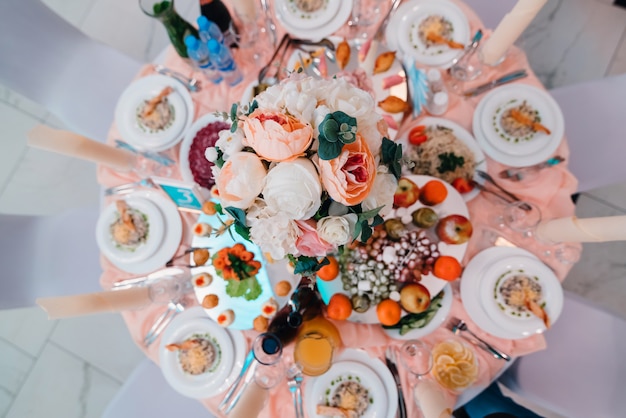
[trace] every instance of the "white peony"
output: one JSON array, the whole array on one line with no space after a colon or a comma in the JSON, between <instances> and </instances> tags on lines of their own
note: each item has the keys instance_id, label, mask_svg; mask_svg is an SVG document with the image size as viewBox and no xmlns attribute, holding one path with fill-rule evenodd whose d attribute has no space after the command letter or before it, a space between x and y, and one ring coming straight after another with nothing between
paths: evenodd
<instances>
[{"instance_id":1,"label":"white peony","mask_svg":"<svg viewBox=\"0 0 626 418\"><path fill-rule=\"evenodd\" d=\"M305 220L311 218L321 205L322 186L316 168L310 160L303 158L299 158L293 161L279 163L268 172L262 194L267 205L272 210L292 220Z\"/></svg>"},{"instance_id":2,"label":"white peony","mask_svg":"<svg viewBox=\"0 0 626 418\"><path fill-rule=\"evenodd\" d=\"M381 206L383 207L378 214L384 217L391 212L393 204L393 200L397 187L397 181L394 175L379 171L372 186L370 193L362 203L362 207L363 211L371 210Z\"/></svg>"},{"instance_id":3,"label":"white peony","mask_svg":"<svg viewBox=\"0 0 626 418\"><path fill-rule=\"evenodd\" d=\"M262 252L267 253L275 260L283 259L287 254L297 254L296 242L299 234L299 229L295 221L288 219L280 214L274 216L258 218L250 225L250 239L261 248Z\"/></svg>"},{"instance_id":4,"label":"white peony","mask_svg":"<svg viewBox=\"0 0 626 418\"><path fill-rule=\"evenodd\" d=\"M216 148L212 147L209 147L205 149L205 156L206 160L213 163L217 160L218 156L218 153Z\"/></svg>"},{"instance_id":5,"label":"white peony","mask_svg":"<svg viewBox=\"0 0 626 418\"><path fill-rule=\"evenodd\" d=\"M321 239L331 244L338 246L348 244L352 239L352 235L354 231L355 225L358 218L356 214L348 214L343 216L330 216L320 219L317 224L317 233Z\"/></svg>"},{"instance_id":6,"label":"white peony","mask_svg":"<svg viewBox=\"0 0 626 418\"><path fill-rule=\"evenodd\" d=\"M255 199L261 192L265 183L266 171L265 167L257 155L249 152L239 152L232 155L224 164L215 178L217 186L219 190L219 197L223 207L233 206L242 209L246 209Z\"/></svg>"},{"instance_id":7,"label":"white peony","mask_svg":"<svg viewBox=\"0 0 626 418\"><path fill-rule=\"evenodd\" d=\"M219 137L214 146L221 150L223 154L223 159L226 160L232 155L239 152L243 149L243 133L241 129L237 129L235 132L231 132L228 128L227 130L223 130L218 133Z\"/></svg>"}]
</instances>

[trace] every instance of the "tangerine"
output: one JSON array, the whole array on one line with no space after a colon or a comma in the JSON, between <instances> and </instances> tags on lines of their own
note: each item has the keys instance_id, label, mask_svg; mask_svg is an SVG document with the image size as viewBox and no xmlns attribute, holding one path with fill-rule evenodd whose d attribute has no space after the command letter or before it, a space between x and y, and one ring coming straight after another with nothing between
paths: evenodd
<instances>
[{"instance_id":1,"label":"tangerine","mask_svg":"<svg viewBox=\"0 0 626 418\"><path fill-rule=\"evenodd\" d=\"M327 316L332 319L339 320L345 320L351 315L352 311L352 304L350 298L344 294L338 293L332 296L327 306Z\"/></svg>"},{"instance_id":2,"label":"tangerine","mask_svg":"<svg viewBox=\"0 0 626 418\"><path fill-rule=\"evenodd\" d=\"M433 274L437 277L444 280L449 281L455 280L460 277L462 271L462 267L457 259L451 256L442 255L436 259L433 268Z\"/></svg>"},{"instance_id":3,"label":"tangerine","mask_svg":"<svg viewBox=\"0 0 626 418\"><path fill-rule=\"evenodd\" d=\"M441 181L437 180L429 180L426 184L422 186L420 193L419 199L422 204L429 206L433 206L443 202L447 198L448 191L445 185Z\"/></svg>"},{"instance_id":4,"label":"tangerine","mask_svg":"<svg viewBox=\"0 0 626 418\"><path fill-rule=\"evenodd\" d=\"M399 322L401 318L401 307L399 303L391 299L383 299L377 306L376 312L379 320L382 325L392 326Z\"/></svg>"},{"instance_id":5,"label":"tangerine","mask_svg":"<svg viewBox=\"0 0 626 418\"><path fill-rule=\"evenodd\" d=\"M322 280L327 281L332 281L338 276L339 272L339 266L338 262L336 258L332 256L327 256L329 263L320 268L317 272L317 276Z\"/></svg>"}]
</instances>

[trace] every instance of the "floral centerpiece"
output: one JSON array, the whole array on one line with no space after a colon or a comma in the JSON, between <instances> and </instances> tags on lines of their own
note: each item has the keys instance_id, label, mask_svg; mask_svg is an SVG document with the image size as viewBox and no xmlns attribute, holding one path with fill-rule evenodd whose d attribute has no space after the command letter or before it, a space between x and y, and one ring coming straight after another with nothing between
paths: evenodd
<instances>
[{"instance_id":1,"label":"floral centerpiece","mask_svg":"<svg viewBox=\"0 0 626 418\"><path fill-rule=\"evenodd\" d=\"M355 241L365 242L372 235L372 228L383 221L382 217L391 210L400 172L401 146L388 139L386 123L375 110L375 102L371 95L341 79L320 80L296 74L259 94L246 106L233 105L229 117L233 121L231 130L221 131L215 146L206 150L207 160L214 162L213 172L216 183L213 193L220 203L220 210L234 216L236 232L260 247L265 254L276 260L289 257L295 266L295 273L312 274L327 261L323 257Z\"/></svg>"}]
</instances>

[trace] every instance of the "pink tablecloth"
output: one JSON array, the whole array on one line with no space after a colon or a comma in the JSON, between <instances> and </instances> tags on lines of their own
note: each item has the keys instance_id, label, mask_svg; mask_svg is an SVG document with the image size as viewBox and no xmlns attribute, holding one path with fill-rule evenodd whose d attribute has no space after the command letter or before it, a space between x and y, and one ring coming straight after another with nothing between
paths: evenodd
<instances>
[{"instance_id":1,"label":"pink tablecloth","mask_svg":"<svg viewBox=\"0 0 626 418\"><path fill-rule=\"evenodd\" d=\"M509 188L521 198L535 203L541 208L544 218L572 215L575 210L569 196L575 192L577 183L564 163L542 173L541 180L531 184L521 184ZM202 92L192 94L196 107L195 119L207 113L218 110L228 111L232 103L240 99L246 86L255 79L258 72L254 62L241 51L236 51L236 57L246 79L235 88L229 88L223 83L216 87L205 80ZM384 350L389 345L399 345L398 341L390 339L382 330L380 326L357 324L346 322L336 323L345 345L349 347L359 347L367 351L370 356L384 359ZM539 335L522 340L511 341L495 338L481 331L468 317L459 298L457 281L455 288L455 297L450 315L465 319L473 330L512 356L520 356L545 348L545 339ZM484 234L490 219L499 209L481 194L469 203L469 210L476 231L469 244L464 264L479 251L490 245ZM126 312L122 314L131 335L141 349L157 363L159 340L148 349L141 346L141 340L155 319L163 310L162 306L155 305L139 311ZM269 402L261 414L262 418L295 416L287 385L282 384L272 389ZM451 105L444 117L456 122L471 132L472 117L475 107L482 96L467 101L451 94ZM518 82L543 87L530 69L523 53L516 51L514 60L509 60L503 65L489 71L488 78L521 68L526 68L531 76ZM488 385L504 365L503 361L497 360L480 350L476 350L480 359L480 375L477 385ZM99 182L106 187L137 180L137 176L117 173L101 166L98 173ZM108 288L114 281L131 276L114 266L102 256L103 275L100 280L103 287ZM164 62L167 67L191 75L192 70L170 49ZM419 414L409 389L407 373L400 368L409 416L418 418ZM179 251L191 243L191 226L194 222L195 216L184 213L183 218L186 227ZM452 336L451 332L442 327L423 339L431 345ZM481 27L480 19L464 3L456 2L469 17L472 34ZM217 413L217 406L223 395L219 395L202 401L213 413ZM550 263L562 281L569 269L565 264ZM493 176L505 167L488 158L488 170ZM563 140L556 153L567 158L569 153L567 142ZM519 243L528 250L539 253L541 249L532 241ZM109 133L109 143L121 136L114 124ZM152 73L151 67L147 66L139 73L138 78ZM451 406L455 403L456 395L446 393ZM249 341L257 334L247 330L246 335ZM292 349L288 347L285 355L289 356ZM173 177L181 177L176 172ZM202 78L200 74L194 76Z\"/></svg>"}]
</instances>

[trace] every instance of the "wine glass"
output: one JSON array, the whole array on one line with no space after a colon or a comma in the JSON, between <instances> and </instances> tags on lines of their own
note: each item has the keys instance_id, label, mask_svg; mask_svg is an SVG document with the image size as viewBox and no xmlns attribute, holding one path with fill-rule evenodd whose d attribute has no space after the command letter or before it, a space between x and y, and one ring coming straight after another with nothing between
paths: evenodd
<instances>
[{"instance_id":1,"label":"wine glass","mask_svg":"<svg viewBox=\"0 0 626 418\"><path fill-rule=\"evenodd\" d=\"M424 343L418 340L407 340L401 347L399 353L401 363L415 378L418 382L424 376L428 374L431 370L433 365L433 360L430 348Z\"/></svg>"},{"instance_id":2,"label":"wine glass","mask_svg":"<svg viewBox=\"0 0 626 418\"><path fill-rule=\"evenodd\" d=\"M254 358L259 363L255 366L254 375L255 382L260 386L266 389L276 386L283 378L285 374L285 370L281 361L282 355L282 344L280 340L275 334L266 332L258 335L254 341L252 346Z\"/></svg>"},{"instance_id":3,"label":"wine glass","mask_svg":"<svg viewBox=\"0 0 626 418\"><path fill-rule=\"evenodd\" d=\"M507 227L514 231L521 233L525 237L531 237L535 229L542 219L540 209L534 204L522 201L515 201L505 206L501 213L496 219L497 225L501 228Z\"/></svg>"}]
</instances>

